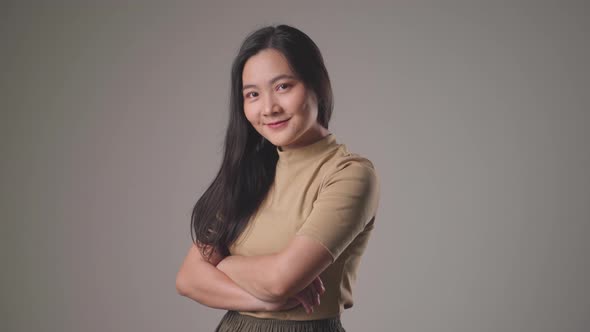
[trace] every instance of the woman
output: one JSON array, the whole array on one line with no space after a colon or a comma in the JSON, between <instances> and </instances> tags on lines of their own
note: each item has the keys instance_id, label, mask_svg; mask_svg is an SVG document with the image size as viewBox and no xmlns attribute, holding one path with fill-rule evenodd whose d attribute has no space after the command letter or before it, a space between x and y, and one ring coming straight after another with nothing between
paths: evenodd
<instances>
[{"instance_id":1,"label":"woman","mask_svg":"<svg viewBox=\"0 0 590 332\"><path fill-rule=\"evenodd\" d=\"M370 161L347 150L328 130L333 104L330 80L319 49L306 34L290 26L282 25L257 30L245 39L232 66L231 83L230 117L226 135L223 162L215 179L194 207L191 226L194 243L178 273L176 284L179 293L210 307L228 310L215 331L344 331L340 321L341 311L352 306L352 288L360 259L372 230L379 199L378 179Z\"/></svg>"}]
</instances>

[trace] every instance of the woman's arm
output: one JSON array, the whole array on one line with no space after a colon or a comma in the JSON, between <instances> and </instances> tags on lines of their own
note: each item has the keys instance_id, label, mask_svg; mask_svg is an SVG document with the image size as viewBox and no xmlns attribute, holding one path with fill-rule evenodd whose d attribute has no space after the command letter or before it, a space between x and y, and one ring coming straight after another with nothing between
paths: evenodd
<instances>
[{"instance_id":1,"label":"woman's arm","mask_svg":"<svg viewBox=\"0 0 590 332\"><path fill-rule=\"evenodd\" d=\"M231 256L225 258L216 266L241 287L258 298L269 301L281 301L295 294L305 287L325 269L336 260L357 235L361 233L374 217L378 205L379 191L378 179L372 165L368 160L351 157L343 161L336 172L326 178L325 185L314 202L312 211L289 244L281 251L275 254L258 256Z\"/></svg>"},{"instance_id":2,"label":"woman's arm","mask_svg":"<svg viewBox=\"0 0 590 332\"><path fill-rule=\"evenodd\" d=\"M217 269L222 271L241 287L258 298L270 302L281 302L295 295L308 286L314 287L313 282L325 268L332 264L332 257L327 249L321 244L308 236L298 234L284 250L276 254L255 256L229 256L225 258L217 265ZM324 293L319 289L315 289L319 293Z\"/></svg>"},{"instance_id":3,"label":"woman's arm","mask_svg":"<svg viewBox=\"0 0 590 332\"><path fill-rule=\"evenodd\" d=\"M288 301L264 301L257 298L246 291L239 286L215 266L223 257L216 252L213 253L211 262L206 261L197 246L193 244L190 249L176 277L176 289L179 294L212 308L243 311L273 311L289 309L298 305L298 302L294 300Z\"/></svg>"}]
</instances>

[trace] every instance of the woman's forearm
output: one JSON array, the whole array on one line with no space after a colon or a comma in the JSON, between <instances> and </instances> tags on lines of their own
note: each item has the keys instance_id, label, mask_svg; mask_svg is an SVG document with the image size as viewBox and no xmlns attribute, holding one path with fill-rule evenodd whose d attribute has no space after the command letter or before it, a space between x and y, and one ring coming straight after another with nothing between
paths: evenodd
<instances>
[{"instance_id":1,"label":"woman's forearm","mask_svg":"<svg viewBox=\"0 0 590 332\"><path fill-rule=\"evenodd\" d=\"M278 283L275 281L277 273L277 266L276 262L277 258L272 255L262 255L258 256L229 256L225 258L217 265L217 269L221 270L228 277L240 287L261 300L272 302L285 301L285 296L278 289Z\"/></svg>"},{"instance_id":2,"label":"woman's forearm","mask_svg":"<svg viewBox=\"0 0 590 332\"><path fill-rule=\"evenodd\" d=\"M204 260L196 247L192 247L185 259L177 275L176 282L176 289L179 294L212 308L243 311L266 311L279 306L277 302L264 301L257 298L243 289L224 273L216 268L214 265Z\"/></svg>"},{"instance_id":3,"label":"woman's forearm","mask_svg":"<svg viewBox=\"0 0 590 332\"><path fill-rule=\"evenodd\" d=\"M209 307L219 309L245 311L262 311L266 310L264 301L255 297L240 287L222 272L211 266L211 269L205 267L200 269L198 276L188 274L182 277L177 277L177 290L179 294Z\"/></svg>"},{"instance_id":4,"label":"woman's forearm","mask_svg":"<svg viewBox=\"0 0 590 332\"><path fill-rule=\"evenodd\" d=\"M267 301L284 301L307 287L327 267L332 263L332 258L326 248L315 240L307 236L297 236L280 252L268 255L248 256L229 256L224 258L217 264L217 268L223 272L243 289L260 299Z\"/></svg>"}]
</instances>

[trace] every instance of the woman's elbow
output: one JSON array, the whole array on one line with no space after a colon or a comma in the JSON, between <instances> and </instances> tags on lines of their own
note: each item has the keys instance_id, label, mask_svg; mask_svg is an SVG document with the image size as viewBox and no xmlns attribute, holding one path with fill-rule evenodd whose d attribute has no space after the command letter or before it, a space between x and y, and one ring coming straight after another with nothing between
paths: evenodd
<instances>
[{"instance_id":1,"label":"woman's elbow","mask_svg":"<svg viewBox=\"0 0 590 332\"><path fill-rule=\"evenodd\" d=\"M177 293L184 296L185 291L184 290L184 282L181 277L179 272L179 274L176 275L176 293Z\"/></svg>"},{"instance_id":2,"label":"woman's elbow","mask_svg":"<svg viewBox=\"0 0 590 332\"><path fill-rule=\"evenodd\" d=\"M176 276L175 287L176 287L176 291L179 295L186 296L187 292L187 290L186 279L182 273L182 271L179 271Z\"/></svg>"}]
</instances>

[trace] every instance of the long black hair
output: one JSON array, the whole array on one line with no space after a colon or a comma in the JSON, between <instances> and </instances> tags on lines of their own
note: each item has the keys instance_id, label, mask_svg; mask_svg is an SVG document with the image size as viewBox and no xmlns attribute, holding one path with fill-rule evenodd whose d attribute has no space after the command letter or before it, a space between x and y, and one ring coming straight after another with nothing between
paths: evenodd
<instances>
[{"instance_id":1,"label":"long black hair","mask_svg":"<svg viewBox=\"0 0 590 332\"><path fill-rule=\"evenodd\" d=\"M231 84L229 113L229 122L225 137L223 161L216 177L194 206L191 218L191 236L193 241L200 249L204 256L209 257L215 248L224 256L229 255L229 248L243 231L262 202L273 182L278 158L276 147L258 133L248 121L244 115L242 88L242 71L247 60L262 50L270 48L280 51L287 59L293 71L308 89L314 92L318 102L318 113L317 122L327 129L333 109L333 97L329 77L320 51L316 45L306 34L295 28L285 25L264 27L251 33L244 41L233 63L231 71Z\"/></svg>"}]
</instances>

